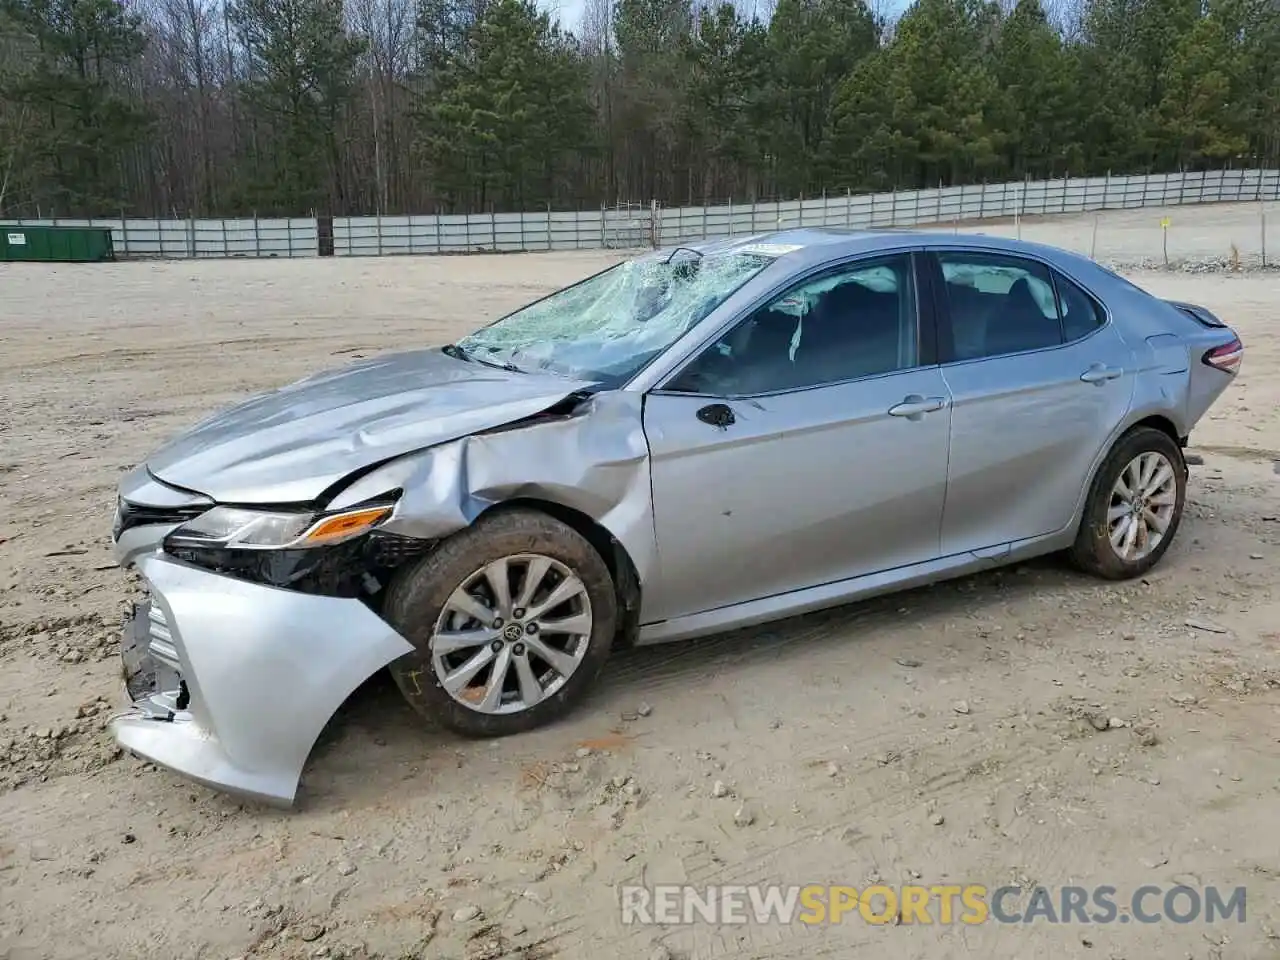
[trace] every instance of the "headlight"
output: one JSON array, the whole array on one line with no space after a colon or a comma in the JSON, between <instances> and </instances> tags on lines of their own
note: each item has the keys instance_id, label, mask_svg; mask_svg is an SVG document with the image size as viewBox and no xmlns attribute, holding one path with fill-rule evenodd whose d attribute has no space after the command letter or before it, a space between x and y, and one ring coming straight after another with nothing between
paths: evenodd
<instances>
[{"instance_id":1,"label":"headlight","mask_svg":"<svg viewBox=\"0 0 1280 960\"><path fill-rule=\"evenodd\" d=\"M391 514L393 507L388 503L326 514L311 512L263 511L220 506L213 508L173 530L164 541L169 546L250 549L262 550L327 546L357 537L371 530Z\"/></svg>"}]
</instances>

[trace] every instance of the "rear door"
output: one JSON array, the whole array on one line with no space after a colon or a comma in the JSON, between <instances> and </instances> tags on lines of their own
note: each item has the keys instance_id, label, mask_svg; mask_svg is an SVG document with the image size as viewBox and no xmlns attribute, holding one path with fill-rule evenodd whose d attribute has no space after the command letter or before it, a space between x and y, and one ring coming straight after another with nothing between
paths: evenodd
<instances>
[{"instance_id":1,"label":"rear door","mask_svg":"<svg viewBox=\"0 0 1280 960\"><path fill-rule=\"evenodd\" d=\"M1132 353L1096 299L1048 264L1028 257L950 247L931 250L930 261L940 316L939 335L942 373L953 399L947 488L940 543L945 555L989 548L1062 530L1070 521L1099 450L1128 412L1134 389L1135 365Z\"/></svg>"}]
</instances>

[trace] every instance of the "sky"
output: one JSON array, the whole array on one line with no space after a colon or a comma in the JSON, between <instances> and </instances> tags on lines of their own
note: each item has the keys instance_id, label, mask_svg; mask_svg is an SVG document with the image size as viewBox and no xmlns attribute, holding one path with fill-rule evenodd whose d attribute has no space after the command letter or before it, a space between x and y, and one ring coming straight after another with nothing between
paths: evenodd
<instances>
[{"instance_id":1,"label":"sky","mask_svg":"<svg viewBox=\"0 0 1280 960\"><path fill-rule=\"evenodd\" d=\"M578 32L580 26L585 5L585 0L538 0L539 7L549 13L553 18L558 20L565 29Z\"/></svg>"}]
</instances>

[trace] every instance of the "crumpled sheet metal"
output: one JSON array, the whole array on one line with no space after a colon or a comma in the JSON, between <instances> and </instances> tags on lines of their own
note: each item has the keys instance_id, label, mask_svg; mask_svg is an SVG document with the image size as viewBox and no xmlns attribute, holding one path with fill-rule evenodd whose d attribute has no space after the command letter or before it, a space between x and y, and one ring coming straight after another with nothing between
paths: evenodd
<instances>
[{"instance_id":1,"label":"crumpled sheet metal","mask_svg":"<svg viewBox=\"0 0 1280 960\"><path fill-rule=\"evenodd\" d=\"M466 527L490 506L518 498L537 498L575 509L595 520L626 548L642 583L657 561L651 506L648 448L643 429L641 394L622 391L594 394L570 415L525 421L451 441L391 462L355 482L332 501L331 509L340 509L399 488L404 491L384 529L392 533L426 539L442 538Z\"/></svg>"}]
</instances>

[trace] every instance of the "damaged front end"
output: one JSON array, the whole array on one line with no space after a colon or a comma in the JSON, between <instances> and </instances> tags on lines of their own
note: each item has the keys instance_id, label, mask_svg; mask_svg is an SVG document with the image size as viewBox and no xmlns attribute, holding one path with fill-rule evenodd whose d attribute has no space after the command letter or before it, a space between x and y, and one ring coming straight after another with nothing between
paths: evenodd
<instances>
[{"instance_id":1,"label":"damaged front end","mask_svg":"<svg viewBox=\"0 0 1280 960\"><path fill-rule=\"evenodd\" d=\"M134 754L220 790L279 805L292 805L307 756L326 723L357 686L414 648L381 614L381 599L392 579L487 510L509 502L534 503L582 524L615 573L628 635L638 622L639 581L655 559L640 395L618 391L570 398L527 417L365 467L331 486L321 505L298 507L222 505L163 483L140 467L121 486L122 511L132 517L115 536L121 565L135 567L148 592L126 620L121 654L131 709L111 723L118 743Z\"/></svg>"},{"instance_id":2,"label":"damaged front end","mask_svg":"<svg viewBox=\"0 0 1280 960\"><path fill-rule=\"evenodd\" d=\"M615 585L622 645L636 636L641 586L657 563L642 390L631 386L637 374L712 317L735 292L768 270L782 251L731 241L625 261L542 298L452 344L370 359L298 381L214 415L161 448L122 484L121 501L152 520L131 524L116 537L122 565L135 565L151 591L149 604L131 620L128 666L135 692L134 710L114 722L117 739L130 750L216 787L279 802L291 803L304 762L319 731L350 693L376 671L417 650L382 615L382 599L396 579L425 569L414 561L495 509L540 510L573 529L599 553Z\"/></svg>"},{"instance_id":3,"label":"damaged front end","mask_svg":"<svg viewBox=\"0 0 1280 960\"><path fill-rule=\"evenodd\" d=\"M124 749L215 788L276 804L292 804L300 774L316 738L339 705L369 676L412 648L367 605L355 599L322 596L253 583L199 568L158 552L142 556L136 563L149 595L128 620L122 655L132 710L112 721L113 734Z\"/></svg>"}]
</instances>

